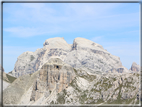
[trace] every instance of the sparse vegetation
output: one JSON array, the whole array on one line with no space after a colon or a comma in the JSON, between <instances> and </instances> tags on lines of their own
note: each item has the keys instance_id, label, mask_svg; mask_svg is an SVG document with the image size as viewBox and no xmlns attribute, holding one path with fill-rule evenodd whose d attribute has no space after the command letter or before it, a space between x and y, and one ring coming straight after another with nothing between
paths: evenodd
<instances>
[{"instance_id":1,"label":"sparse vegetation","mask_svg":"<svg viewBox=\"0 0 142 107\"><path fill-rule=\"evenodd\" d=\"M11 83L15 80L16 80L16 77L11 76L7 74L6 75L8 79L8 81L5 79L4 80L8 82Z\"/></svg>"},{"instance_id":2,"label":"sparse vegetation","mask_svg":"<svg viewBox=\"0 0 142 107\"><path fill-rule=\"evenodd\" d=\"M71 86L76 90L79 92L81 92L81 91L78 86L76 82L76 77L73 81L72 79L72 82L68 85Z\"/></svg>"},{"instance_id":3,"label":"sparse vegetation","mask_svg":"<svg viewBox=\"0 0 142 107\"><path fill-rule=\"evenodd\" d=\"M62 92L58 93L57 97L58 95L57 99L57 102L60 104L65 104L65 95L67 94L65 88Z\"/></svg>"},{"instance_id":4,"label":"sparse vegetation","mask_svg":"<svg viewBox=\"0 0 142 107\"><path fill-rule=\"evenodd\" d=\"M85 75L79 76L89 81L90 82L94 80L95 78L96 80L96 76L87 74L88 75Z\"/></svg>"},{"instance_id":5,"label":"sparse vegetation","mask_svg":"<svg viewBox=\"0 0 142 107\"><path fill-rule=\"evenodd\" d=\"M81 93L81 94L79 98L79 102L82 104L84 104L85 100L87 100L87 96L85 92Z\"/></svg>"}]
</instances>

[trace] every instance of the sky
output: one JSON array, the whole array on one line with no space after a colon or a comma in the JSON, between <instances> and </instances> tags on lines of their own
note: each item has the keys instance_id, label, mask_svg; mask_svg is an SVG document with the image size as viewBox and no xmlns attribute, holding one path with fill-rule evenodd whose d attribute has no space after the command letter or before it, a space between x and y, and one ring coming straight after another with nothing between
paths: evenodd
<instances>
[{"instance_id":1,"label":"sky","mask_svg":"<svg viewBox=\"0 0 142 107\"><path fill-rule=\"evenodd\" d=\"M50 38L57 37L63 37L71 45L76 37L80 37L88 39L103 46L104 50L105 49L113 55L120 57L123 66L124 66L129 70L133 62L140 64L140 27L139 22L140 24L140 17L139 19L140 14L139 3L4 3L3 6L3 64L5 72L9 72L13 70L18 56L22 54L23 52L30 51L34 52L37 48L42 48L45 40Z\"/></svg>"}]
</instances>

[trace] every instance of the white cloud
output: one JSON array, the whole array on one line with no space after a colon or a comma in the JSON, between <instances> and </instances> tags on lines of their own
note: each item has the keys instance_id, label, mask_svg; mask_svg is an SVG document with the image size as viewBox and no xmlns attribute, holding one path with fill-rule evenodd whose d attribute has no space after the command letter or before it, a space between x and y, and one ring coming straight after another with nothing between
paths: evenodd
<instances>
[{"instance_id":1,"label":"white cloud","mask_svg":"<svg viewBox=\"0 0 142 107\"><path fill-rule=\"evenodd\" d=\"M95 36L97 37L93 37L91 40L95 42L102 40L103 36Z\"/></svg>"},{"instance_id":2,"label":"white cloud","mask_svg":"<svg viewBox=\"0 0 142 107\"><path fill-rule=\"evenodd\" d=\"M38 3L25 3L18 5L20 9L16 8L10 11L6 11L10 14L11 17L6 17L6 19L4 19L4 24L7 20L10 23L16 23L16 25L14 26L8 27L4 27L4 31L9 32L13 35L16 35L20 37L27 37L45 34L52 34L68 32L90 30L90 31L97 30L109 30L134 26L139 26L139 13L123 14L114 14L112 15L111 11L117 7L119 7L121 4L114 3L110 4L82 4L64 4L58 5L59 7L58 8L54 7L51 6L53 5L49 5ZM9 10L11 9L9 6ZM20 33L23 32L23 34Z\"/></svg>"}]
</instances>

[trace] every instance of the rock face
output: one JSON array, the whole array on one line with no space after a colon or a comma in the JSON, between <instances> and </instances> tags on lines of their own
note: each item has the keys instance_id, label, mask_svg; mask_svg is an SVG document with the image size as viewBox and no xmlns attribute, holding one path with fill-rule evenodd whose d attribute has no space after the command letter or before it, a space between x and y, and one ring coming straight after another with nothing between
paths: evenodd
<instances>
[{"instance_id":1,"label":"rock face","mask_svg":"<svg viewBox=\"0 0 142 107\"><path fill-rule=\"evenodd\" d=\"M73 69L70 65L66 64L59 59L55 58L57 59L51 59L46 63L44 65L41 70L38 71L30 75L29 74L25 75L22 76L15 80L9 87L5 89L3 94L4 96L3 100L5 105L6 104L23 104L28 106L33 105L55 104L66 104L70 105L91 104L104 104L102 105L109 104L139 104L139 100L141 95L140 93L140 89L139 80L140 74L136 72L136 73L129 74L131 73L109 73L105 74L97 73L92 73L91 75L90 71L82 69Z\"/></svg>"},{"instance_id":2,"label":"rock face","mask_svg":"<svg viewBox=\"0 0 142 107\"><path fill-rule=\"evenodd\" d=\"M16 78L9 75L7 73L4 72L4 68L0 65L0 86L2 86L2 87L0 87L0 104L1 104L1 90L5 90ZM1 82L3 82L3 84L1 85ZM3 73L3 77L2 77L2 73ZM2 86L3 85L3 86Z\"/></svg>"},{"instance_id":3,"label":"rock face","mask_svg":"<svg viewBox=\"0 0 142 107\"><path fill-rule=\"evenodd\" d=\"M15 64L14 70L12 71L12 75L16 77L18 77L26 74L30 74L38 70L45 64L47 60L54 56L59 57L66 63L70 65L75 68L80 68L84 67L88 68L93 69L96 71L109 72L117 72L121 73L124 72L128 72L128 70L124 67L123 67L119 57L113 55L108 52L100 45L84 38L75 38L72 45L68 44L67 43L63 38L57 37L55 38L51 38L46 40L43 45L43 48L39 49L38 49L34 52L25 52L22 54L17 58L17 62Z\"/></svg>"},{"instance_id":4,"label":"rock face","mask_svg":"<svg viewBox=\"0 0 142 107\"><path fill-rule=\"evenodd\" d=\"M130 69L130 70L136 72L140 72L140 67L141 66L137 65L134 61Z\"/></svg>"},{"instance_id":5,"label":"rock face","mask_svg":"<svg viewBox=\"0 0 142 107\"><path fill-rule=\"evenodd\" d=\"M54 58L52 57L44 64L40 70L32 74L30 74L24 75L20 77L9 86L11 87L6 88L4 91L4 103L7 104L37 104L41 103L45 104L46 103L50 103L50 101L54 100L54 97L51 96L56 96L53 94L57 94L59 93L68 87L68 86L72 81L74 79L75 75L74 69L69 65L65 63L59 58ZM41 101L37 101L41 99L43 100ZM51 98L50 99L50 100L47 99Z\"/></svg>"},{"instance_id":6,"label":"rock face","mask_svg":"<svg viewBox=\"0 0 142 107\"><path fill-rule=\"evenodd\" d=\"M75 75L73 68L69 65L64 63L61 59L57 58L50 58L48 62L44 64L39 72L39 76L34 84L34 85L31 97L31 101L33 100L35 101L41 97L42 95L47 96L48 96L48 93L46 92L50 91L52 92L52 91L56 90L57 93L60 93L63 89L67 88L69 83L74 79Z\"/></svg>"},{"instance_id":7,"label":"rock face","mask_svg":"<svg viewBox=\"0 0 142 107\"><path fill-rule=\"evenodd\" d=\"M78 75L78 69L76 75L77 75L74 80L73 80L69 86L64 92L59 94L57 98L58 103L72 104L113 104L134 104L139 103L140 93L140 89L139 80L140 74L138 73L129 74L127 73L120 73L116 74L114 73L110 73L103 75L98 75L94 74L92 75L88 75L87 73L84 75ZM60 99L61 97L62 99L62 100ZM85 72L84 70L83 72ZM81 97L78 97L79 96Z\"/></svg>"},{"instance_id":8,"label":"rock face","mask_svg":"<svg viewBox=\"0 0 142 107\"><path fill-rule=\"evenodd\" d=\"M36 72L31 75L30 74L24 75L18 78L8 87L3 91L3 103L6 104L20 104L22 98L29 90L32 86L34 81L37 79L37 74L39 73L38 71ZM24 99L30 101L30 97L27 97ZM31 95L31 93L29 93L27 94Z\"/></svg>"},{"instance_id":9,"label":"rock face","mask_svg":"<svg viewBox=\"0 0 142 107\"><path fill-rule=\"evenodd\" d=\"M3 72L3 79L4 79L8 80L6 76L6 72L5 74L4 69L0 64L0 78L1 80L1 76Z\"/></svg>"},{"instance_id":10,"label":"rock face","mask_svg":"<svg viewBox=\"0 0 142 107\"><path fill-rule=\"evenodd\" d=\"M138 104L141 97L140 89L141 91L140 82L140 72L129 72L122 64L119 57L112 55L108 52L100 45L89 40L82 38L75 38L72 45L68 44L63 38L56 37L58 38L54 38L48 39L44 42L42 49L38 49L34 52L25 52L19 56L15 65L14 70L10 73L14 76L19 78L13 79L6 74L9 80L14 80L3 92L3 104L14 104L21 105L19 104L30 105L59 104L68 104L72 105L89 104L133 104ZM133 64L131 70L135 71L139 70L136 64Z\"/></svg>"}]
</instances>

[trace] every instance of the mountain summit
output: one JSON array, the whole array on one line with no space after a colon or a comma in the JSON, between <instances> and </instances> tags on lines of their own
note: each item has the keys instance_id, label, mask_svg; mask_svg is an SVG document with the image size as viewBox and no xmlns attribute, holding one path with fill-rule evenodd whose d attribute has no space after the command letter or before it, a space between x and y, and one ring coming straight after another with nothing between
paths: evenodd
<instances>
[{"instance_id":1,"label":"mountain summit","mask_svg":"<svg viewBox=\"0 0 142 107\"><path fill-rule=\"evenodd\" d=\"M56 38L51 38L46 40L43 45L44 48L38 49L34 52L28 52L30 51L25 52L18 57L13 71L8 73L16 77L12 82L3 92L3 102L6 106L6 104L11 104L11 105L15 104L19 105L23 104L28 106L33 105L61 104L75 105L88 104L139 104L140 102L141 94L140 92L141 88L139 84L140 82L140 72L135 72L139 70L136 64L134 62L131 68L132 72L127 70L122 64L119 57L113 55L107 51L100 45L84 38L75 38L72 45L68 44L63 38L58 37Z\"/></svg>"},{"instance_id":2,"label":"mountain summit","mask_svg":"<svg viewBox=\"0 0 142 107\"><path fill-rule=\"evenodd\" d=\"M87 39L78 37L79 38L75 38L72 45L68 44L63 38L57 37L55 38L51 38L46 40L43 45L43 48L39 49L38 49L34 52L28 52L30 51L25 52L18 57L13 71L12 70L12 75L16 77L23 76L21 75L29 74L33 73L41 68L50 58L54 56L59 57L66 63L70 65L75 68L80 68L85 67L92 69L95 73L95 71L110 72L117 72L119 73L128 72L128 71L122 64L119 57L113 55L107 51L100 45L92 41L88 40Z\"/></svg>"}]
</instances>

